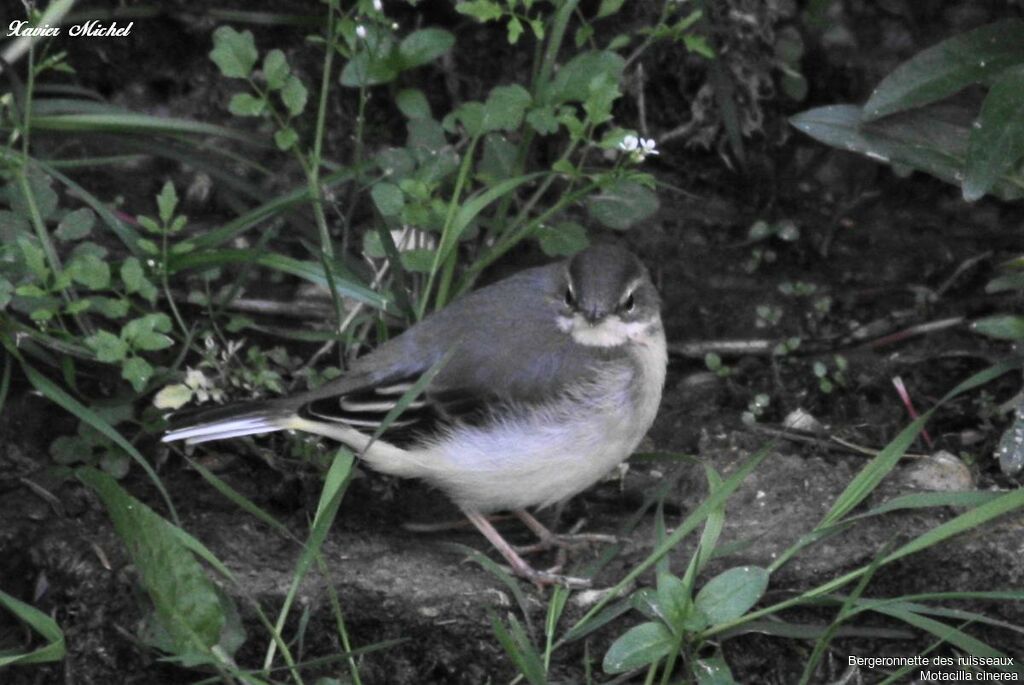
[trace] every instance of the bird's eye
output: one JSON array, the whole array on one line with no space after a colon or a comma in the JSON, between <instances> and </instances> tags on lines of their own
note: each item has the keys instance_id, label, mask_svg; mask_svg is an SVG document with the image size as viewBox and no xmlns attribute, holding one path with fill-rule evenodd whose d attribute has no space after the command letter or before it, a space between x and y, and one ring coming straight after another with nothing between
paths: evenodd
<instances>
[{"instance_id":1,"label":"bird's eye","mask_svg":"<svg viewBox=\"0 0 1024 685\"><path fill-rule=\"evenodd\" d=\"M565 292L564 301L567 307L575 308L576 304L576 299L573 290L571 286L568 286Z\"/></svg>"},{"instance_id":2,"label":"bird's eye","mask_svg":"<svg viewBox=\"0 0 1024 685\"><path fill-rule=\"evenodd\" d=\"M635 299L632 293L623 302L620 306L621 310L627 313L632 313L635 309Z\"/></svg>"}]
</instances>

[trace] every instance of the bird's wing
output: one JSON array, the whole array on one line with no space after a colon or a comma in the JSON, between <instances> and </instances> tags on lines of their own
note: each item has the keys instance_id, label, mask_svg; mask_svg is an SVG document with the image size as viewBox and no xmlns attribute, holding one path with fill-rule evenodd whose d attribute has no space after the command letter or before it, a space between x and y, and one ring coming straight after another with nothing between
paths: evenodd
<instances>
[{"instance_id":1,"label":"bird's wing","mask_svg":"<svg viewBox=\"0 0 1024 685\"><path fill-rule=\"evenodd\" d=\"M553 400L569 386L589 378L597 362L609 351L577 345L556 325L560 293L553 294L551 283L557 272L551 266L530 269L458 300L356 362L349 374L307 395L297 410L301 417L312 420L343 423L370 433L378 428L386 416L424 373L449 355L427 388L389 426L389 441L397 436L431 434L443 425L457 422L478 424L499 416L504 407L542 404Z\"/></svg>"}]
</instances>

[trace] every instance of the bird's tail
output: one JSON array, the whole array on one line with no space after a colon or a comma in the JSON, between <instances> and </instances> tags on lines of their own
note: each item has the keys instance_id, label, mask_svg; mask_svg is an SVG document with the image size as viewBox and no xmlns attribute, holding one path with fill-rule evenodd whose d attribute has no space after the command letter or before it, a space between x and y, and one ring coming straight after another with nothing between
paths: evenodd
<instances>
[{"instance_id":1,"label":"bird's tail","mask_svg":"<svg viewBox=\"0 0 1024 685\"><path fill-rule=\"evenodd\" d=\"M232 404L208 409L199 409L172 415L170 429L162 438L163 442L185 440L189 445L210 441L272 432L289 428L296 417L294 409L274 401L258 401Z\"/></svg>"}]
</instances>

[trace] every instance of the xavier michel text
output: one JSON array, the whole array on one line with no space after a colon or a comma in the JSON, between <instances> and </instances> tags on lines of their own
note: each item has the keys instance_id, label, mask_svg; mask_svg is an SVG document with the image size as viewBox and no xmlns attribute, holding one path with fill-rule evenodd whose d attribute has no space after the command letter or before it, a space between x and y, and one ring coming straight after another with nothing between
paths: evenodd
<instances>
[{"instance_id":1,"label":"xavier michel text","mask_svg":"<svg viewBox=\"0 0 1024 685\"><path fill-rule=\"evenodd\" d=\"M115 21L109 24L105 24L97 20L91 20L65 27L46 25L32 26L26 21L11 21L8 27L7 37L44 37L61 36L66 29L66 35L73 37L115 37L128 36L133 28L134 21L122 26Z\"/></svg>"}]
</instances>

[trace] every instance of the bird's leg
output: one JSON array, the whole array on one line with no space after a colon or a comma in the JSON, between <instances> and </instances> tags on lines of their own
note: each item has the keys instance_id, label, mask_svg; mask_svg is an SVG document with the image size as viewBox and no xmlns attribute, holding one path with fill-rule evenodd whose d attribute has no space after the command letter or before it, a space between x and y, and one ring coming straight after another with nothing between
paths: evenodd
<instances>
[{"instance_id":1,"label":"bird's leg","mask_svg":"<svg viewBox=\"0 0 1024 685\"><path fill-rule=\"evenodd\" d=\"M581 520L566 534L556 534L546 527L526 510L515 510L515 514L539 539L539 543L515 549L520 554L529 554L557 548L561 557L567 549L590 544L614 544L620 541L612 535L577 532L585 521Z\"/></svg>"},{"instance_id":2,"label":"bird's leg","mask_svg":"<svg viewBox=\"0 0 1024 685\"><path fill-rule=\"evenodd\" d=\"M514 574L532 582L539 588L549 585L560 584L570 588L585 588L590 586L590 581L586 579L560 575L549 572L538 571L528 564L509 544L483 515L477 511L469 509L464 509L466 516L491 543L507 561Z\"/></svg>"}]
</instances>

